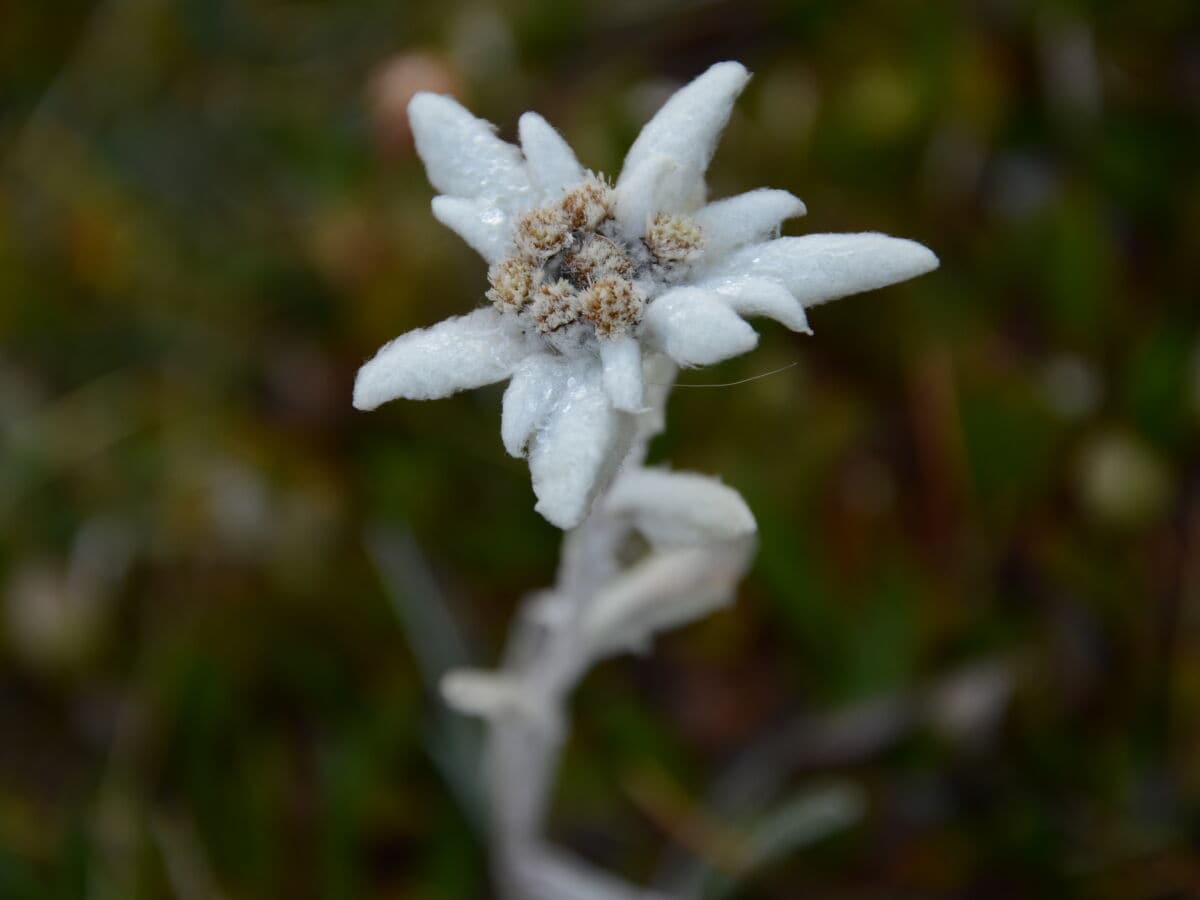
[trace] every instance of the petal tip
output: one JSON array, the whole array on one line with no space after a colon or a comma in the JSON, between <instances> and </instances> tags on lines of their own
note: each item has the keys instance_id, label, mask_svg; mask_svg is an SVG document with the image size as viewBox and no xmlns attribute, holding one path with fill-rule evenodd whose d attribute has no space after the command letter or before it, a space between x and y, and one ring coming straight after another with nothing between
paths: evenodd
<instances>
[{"instance_id":1,"label":"petal tip","mask_svg":"<svg viewBox=\"0 0 1200 900\"><path fill-rule=\"evenodd\" d=\"M449 96L426 91L422 91L415 94L409 101L407 108L409 118L414 127L419 127L424 122L446 109L446 104L453 104L456 108L459 104Z\"/></svg>"},{"instance_id":2,"label":"petal tip","mask_svg":"<svg viewBox=\"0 0 1200 900\"><path fill-rule=\"evenodd\" d=\"M914 242L919 250L917 256L921 270L917 274L924 274L940 268L940 260L936 254L930 249L924 245Z\"/></svg>"},{"instance_id":3,"label":"petal tip","mask_svg":"<svg viewBox=\"0 0 1200 900\"><path fill-rule=\"evenodd\" d=\"M431 91L419 91L413 95L409 101L407 108L409 115L428 116L443 114L458 115L466 115L473 119L476 117L453 95Z\"/></svg>"},{"instance_id":4,"label":"petal tip","mask_svg":"<svg viewBox=\"0 0 1200 900\"><path fill-rule=\"evenodd\" d=\"M358 371L353 389L352 404L355 409L365 412L374 411L380 404L373 389L370 364L366 363Z\"/></svg>"},{"instance_id":5,"label":"petal tip","mask_svg":"<svg viewBox=\"0 0 1200 900\"><path fill-rule=\"evenodd\" d=\"M539 130L545 127L550 127L548 123L543 116L533 111L527 111L520 115L518 121L518 129L519 135L523 136L527 133L535 130Z\"/></svg>"},{"instance_id":6,"label":"petal tip","mask_svg":"<svg viewBox=\"0 0 1200 900\"><path fill-rule=\"evenodd\" d=\"M518 131L520 144L530 178L546 199L556 196L571 186L583 180L585 174L569 145L560 133L542 116L534 112L526 112L519 118Z\"/></svg>"},{"instance_id":7,"label":"petal tip","mask_svg":"<svg viewBox=\"0 0 1200 900\"><path fill-rule=\"evenodd\" d=\"M573 529L581 523L586 515L587 509L566 508L562 505L539 500L535 503L534 510L550 523L561 530L566 531Z\"/></svg>"},{"instance_id":8,"label":"petal tip","mask_svg":"<svg viewBox=\"0 0 1200 900\"><path fill-rule=\"evenodd\" d=\"M776 316L775 318L787 328L794 333L808 336L812 336L813 332L809 323L807 317L804 307L797 304L798 313L790 316Z\"/></svg>"},{"instance_id":9,"label":"petal tip","mask_svg":"<svg viewBox=\"0 0 1200 900\"><path fill-rule=\"evenodd\" d=\"M914 240L903 238L887 237L895 251L897 268L901 269L903 273L899 280L914 278L935 270L940 267L940 261L936 254L926 246Z\"/></svg>"},{"instance_id":10,"label":"petal tip","mask_svg":"<svg viewBox=\"0 0 1200 900\"><path fill-rule=\"evenodd\" d=\"M550 134L557 136L557 132L544 117L534 111L527 111L518 118L518 139L528 158L529 148L539 140Z\"/></svg>"},{"instance_id":11,"label":"petal tip","mask_svg":"<svg viewBox=\"0 0 1200 900\"><path fill-rule=\"evenodd\" d=\"M720 78L736 85L739 90L751 79L751 73L741 62L731 60L715 63L699 77L705 78L709 77Z\"/></svg>"}]
</instances>

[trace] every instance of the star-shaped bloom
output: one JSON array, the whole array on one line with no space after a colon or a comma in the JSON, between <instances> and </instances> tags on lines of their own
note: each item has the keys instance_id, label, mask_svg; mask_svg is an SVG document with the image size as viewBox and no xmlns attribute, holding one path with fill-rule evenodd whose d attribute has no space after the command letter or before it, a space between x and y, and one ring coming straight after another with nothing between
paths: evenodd
<instances>
[{"instance_id":1,"label":"star-shaped bloom","mask_svg":"<svg viewBox=\"0 0 1200 900\"><path fill-rule=\"evenodd\" d=\"M585 518L596 496L612 481L632 442L645 405L646 371L661 371L665 360L686 368L716 363L753 349L758 336L743 317L764 315L807 334L806 306L912 278L937 267L936 256L921 244L876 233L779 236L782 221L805 213L804 203L784 190L761 189L706 204L704 175L736 98L750 77L736 61L715 65L670 98L634 141L615 184L583 168L561 136L535 112L520 117L520 148L500 139L493 128L447 96L419 93L408 108L418 152L435 189L433 216L456 232L489 263L488 306L397 337L360 369L354 391L354 406L367 411L395 398L430 399L508 379L500 432L508 453L528 459L539 512L558 527L572 528Z\"/></svg>"}]
</instances>

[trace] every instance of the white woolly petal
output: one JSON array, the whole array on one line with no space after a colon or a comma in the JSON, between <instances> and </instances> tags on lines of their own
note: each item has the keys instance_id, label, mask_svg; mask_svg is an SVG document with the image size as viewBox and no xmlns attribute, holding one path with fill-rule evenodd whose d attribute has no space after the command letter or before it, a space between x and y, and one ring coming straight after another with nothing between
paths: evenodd
<instances>
[{"instance_id":1,"label":"white woolly petal","mask_svg":"<svg viewBox=\"0 0 1200 900\"><path fill-rule=\"evenodd\" d=\"M396 338L379 350L375 357L360 367L354 388L353 405L360 410L371 410L392 399L433 399L505 379L528 350L526 343L493 308L486 307L463 316L450 318L428 328L413 330Z\"/></svg>"},{"instance_id":2,"label":"white woolly petal","mask_svg":"<svg viewBox=\"0 0 1200 900\"><path fill-rule=\"evenodd\" d=\"M488 200L471 200L447 196L433 197L432 208L435 219L453 230L490 264L498 262L511 254L513 248L511 222L507 214Z\"/></svg>"},{"instance_id":3,"label":"white woolly petal","mask_svg":"<svg viewBox=\"0 0 1200 900\"><path fill-rule=\"evenodd\" d=\"M638 438L647 441L665 430L665 410L678 370L676 363L664 353L656 352L643 352L643 373L647 403L647 409L637 416Z\"/></svg>"},{"instance_id":4,"label":"white woolly petal","mask_svg":"<svg viewBox=\"0 0 1200 900\"><path fill-rule=\"evenodd\" d=\"M733 310L742 316L765 316L775 319L793 331L811 334L804 306L787 289L782 282L775 279L754 277L708 280L698 283L696 287L710 291L725 300Z\"/></svg>"},{"instance_id":5,"label":"white woolly petal","mask_svg":"<svg viewBox=\"0 0 1200 900\"><path fill-rule=\"evenodd\" d=\"M455 197L489 200L508 211L526 208L535 201L522 154L519 149L496 136L494 127L484 120L477 118L450 97L423 92L414 96L407 109L418 153L424 163L430 182L441 193Z\"/></svg>"},{"instance_id":6,"label":"white woolly petal","mask_svg":"<svg viewBox=\"0 0 1200 900\"><path fill-rule=\"evenodd\" d=\"M632 242L645 235L654 216L659 211L678 206L678 197L668 194L677 184L680 167L677 162L668 157L659 155L647 159L615 187L615 217L624 235Z\"/></svg>"},{"instance_id":7,"label":"white woolly petal","mask_svg":"<svg viewBox=\"0 0 1200 900\"><path fill-rule=\"evenodd\" d=\"M536 429L544 422L553 409L566 379L567 363L559 356L538 352L528 356L518 365L504 394L501 428L502 441L508 453L516 458L524 456L528 442Z\"/></svg>"},{"instance_id":8,"label":"white woolly petal","mask_svg":"<svg viewBox=\"0 0 1200 900\"><path fill-rule=\"evenodd\" d=\"M780 225L787 219L804 215L807 209L802 201L787 191L763 188L710 203L696 213L694 219L703 231L705 255L712 259L747 243L764 241L778 236Z\"/></svg>"},{"instance_id":9,"label":"white woolly petal","mask_svg":"<svg viewBox=\"0 0 1200 900\"><path fill-rule=\"evenodd\" d=\"M638 467L627 470L618 477L606 497L605 506L609 513L631 515L638 530L656 546L685 546L749 536L756 531L756 524L750 509L738 492L714 478L692 473Z\"/></svg>"},{"instance_id":10,"label":"white woolly petal","mask_svg":"<svg viewBox=\"0 0 1200 900\"><path fill-rule=\"evenodd\" d=\"M744 539L702 547L689 547L653 553L643 561L614 578L588 603L580 628L590 650L596 657L628 649L642 649L657 632L692 621L731 601L737 582L745 570L753 541Z\"/></svg>"},{"instance_id":11,"label":"white woolly petal","mask_svg":"<svg viewBox=\"0 0 1200 900\"><path fill-rule=\"evenodd\" d=\"M527 162L527 170L531 181L545 199L555 198L584 179L585 171L578 162L571 148L556 130L542 116L528 111L519 120L519 133L521 146Z\"/></svg>"},{"instance_id":12,"label":"white woolly petal","mask_svg":"<svg viewBox=\"0 0 1200 900\"><path fill-rule=\"evenodd\" d=\"M613 406L617 409L629 412L640 412L644 407L644 387L640 346L636 338L628 335L599 339L599 349L603 373L603 384Z\"/></svg>"},{"instance_id":13,"label":"white woolly petal","mask_svg":"<svg viewBox=\"0 0 1200 900\"><path fill-rule=\"evenodd\" d=\"M647 334L674 360L684 366L708 365L739 355L753 348L757 342L757 334L725 303L712 293L692 287L680 287L667 292L649 304L644 321Z\"/></svg>"},{"instance_id":14,"label":"white woolly petal","mask_svg":"<svg viewBox=\"0 0 1200 900\"><path fill-rule=\"evenodd\" d=\"M613 410L603 386L600 365L593 359L577 358L570 361L561 375L563 382L545 424L535 435L528 455L534 491L538 499L535 509L554 525L564 529L574 528L587 515L594 499L616 473L633 437L633 418Z\"/></svg>"},{"instance_id":15,"label":"white woolly petal","mask_svg":"<svg viewBox=\"0 0 1200 900\"><path fill-rule=\"evenodd\" d=\"M720 135L728 121L733 104L750 77L746 69L737 62L723 62L715 65L673 95L643 129L626 156L619 185L632 177L650 159L656 156L665 156L676 161L681 168L670 177L674 183L670 195L692 199L703 191L703 178ZM669 207L666 211L680 211Z\"/></svg>"},{"instance_id":16,"label":"white woolly petal","mask_svg":"<svg viewBox=\"0 0 1200 900\"><path fill-rule=\"evenodd\" d=\"M877 233L853 233L849 234L815 234L798 237L788 237L761 244L751 245L735 251L706 273L707 280L750 276L777 279L806 307L844 296L878 288L915 277L937 268L939 260L929 249L918 243Z\"/></svg>"}]
</instances>

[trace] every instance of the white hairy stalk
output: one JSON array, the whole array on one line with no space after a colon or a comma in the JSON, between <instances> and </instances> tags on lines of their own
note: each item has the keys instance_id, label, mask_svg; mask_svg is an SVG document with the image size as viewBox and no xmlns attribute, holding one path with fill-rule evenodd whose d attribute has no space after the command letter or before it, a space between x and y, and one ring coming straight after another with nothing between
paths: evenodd
<instances>
[{"instance_id":1,"label":"white hairy stalk","mask_svg":"<svg viewBox=\"0 0 1200 900\"><path fill-rule=\"evenodd\" d=\"M605 656L646 645L656 631L695 618L731 600L754 550L754 518L735 492L708 478L641 467L647 443L661 417L668 389L661 381L651 399L655 414L646 418L619 476L581 525L565 535L558 577L554 587L529 599L516 617L502 667L496 673L454 672L442 682L449 704L486 720L485 780L490 803L494 869L506 897L525 900L622 900L654 897L595 870L544 843L543 827L567 727L570 694L592 665ZM622 552L636 531L651 548L633 565L622 562ZM659 378L669 375L669 365L656 369Z\"/></svg>"},{"instance_id":2,"label":"white hairy stalk","mask_svg":"<svg viewBox=\"0 0 1200 900\"><path fill-rule=\"evenodd\" d=\"M510 900L617 900L648 896L547 846L542 831L566 727L569 694L596 661L618 652L647 648L656 633L696 619L731 599L754 549L755 520L739 494L711 477L644 467L647 442L663 428L667 396L678 368L713 364L751 350L759 339L746 317L769 316L797 333L810 334L807 307L915 277L938 266L935 255L918 243L876 233L779 236L783 221L805 214L804 203L786 191L761 189L706 204L705 170L749 73L738 62L717 63L671 97L636 139L615 182L583 168L561 136L534 112L520 117L520 147L499 140L494 129L448 97L419 93L408 108L417 149L435 189L433 216L456 232L489 263L487 306L393 339L359 370L353 404L366 411L396 398L431 399L507 379L500 433L506 451L528 460L538 513L566 532L556 585L528 601L517 618L502 665L496 672L458 671L443 680L443 694L454 709L486 719L489 734L485 762L495 867L499 884Z\"/></svg>"}]
</instances>

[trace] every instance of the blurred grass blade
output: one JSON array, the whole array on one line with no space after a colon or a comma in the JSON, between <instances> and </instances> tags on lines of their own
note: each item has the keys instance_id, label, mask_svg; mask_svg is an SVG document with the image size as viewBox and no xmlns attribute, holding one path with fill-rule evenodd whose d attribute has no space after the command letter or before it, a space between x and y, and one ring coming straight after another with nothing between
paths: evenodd
<instances>
[{"instance_id":1,"label":"blurred grass blade","mask_svg":"<svg viewBox=\"0 0 1200 900\"><path fill-rule=\"evenodd\" d=\"M836 782L814 788L808 788L777 806L760 819L749 832L741 849L741 862L738 873L732 876L716 872L709 878L707 888L702 895L709 900L721 900L734 894L739 885L755 872L797 851L853 826L861 820L867 806L863 789L849 782Z\"/></svg>"},{"instance_id":2,"label":"blurred grass blade","mask_svg":"<svg viewBox=\"0 0 1200 900\"><path fill-rule=\"evenodd\" d=\"M452 615L446 598L413 536L406 529L377 525L367 530L365 541L368 553L378 572L403 628L427 692L438 698L442 675L453 669L471 667L473 657ZM477 724L447 710L438 700L434 720L425 732L427 750L467 816L477 830L484 825L484 801L479 769L481 753L481 735Z\"/></svg>"}]
</instances>

